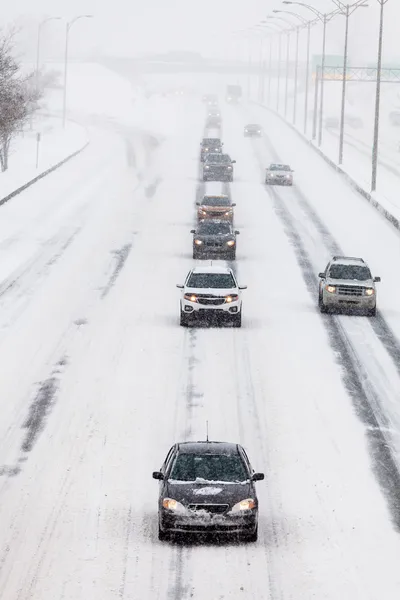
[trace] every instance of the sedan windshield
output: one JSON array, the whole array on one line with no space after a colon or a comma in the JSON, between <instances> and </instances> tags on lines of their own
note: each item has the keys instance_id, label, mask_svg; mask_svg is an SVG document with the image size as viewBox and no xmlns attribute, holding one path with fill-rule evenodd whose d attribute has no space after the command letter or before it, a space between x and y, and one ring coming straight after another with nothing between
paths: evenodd
<instances>
[{"instance_id":1,"label":"sedan windshield","mask_svg":"<svg viewBox=\"0 0 400 600\"><path fill-rule=\"evenodd\" d=\"M218 163L230 164L231 162L229 155L223 154L209 154L207 158L207 162Z\"/></svg>"},{"instance_id":2,"label":"sedan windshield","mask_svg":"<svg viewBox=\"0 0 400 600\"><path fill-rule=\"evenodd\" d=\"M230 200L228 196L204 196L204 197L201 203L202 205L207 206L217 207L222 206L230 206Z\"/></svg>"},{"instance_id":3,"label":"sedan windshield","mask_svg":"<svg viewBox=\"0 0 400 600\"><path fill-rule=\"evenodd\" d=\"M169 480L193 482L197 480L204 481L212 481L238 483L243 482L249 479L249 475L239 455L225 455L219 454L215 455L207 454L178 454L172 467Z\"/></svg>"},{"instance_id":4,"label":"sedan windshield","mask_svg":"<svg viewBox=\"0 0 400 600\"><path fill-rule=\"evenodd\" d=\"M204 288L227 289L231 289L236 288L236 283L233 277L230 273L192 273L186 285L190 288Z\"/></svg>"},{"instance_id":5,"label":"sedan windshield","mask_svg":"<svg viewBox=\"0 0 400 600\"><path fill-rule=\"evenodd\" d=\"M353 280L364 281L371 279L371 275L370 271L367 267L363 266L351 265L332 265L329 272L329 277L333 279Z\"/></svg>"},{"instance_id":6,"label":"sedan windshield","mask_svg":"<svg viewBox=\"0 0 400 600\"><path fill-rule=\"evenodd\" d=\"M291 170L289 165L273 164L271 164L269 168L270 171L289 171Z\"/></svg>"},{"instance_id":7,"label":"sedan windshield","mask_svg":"<svg viewBox=\"0 0 400 600\"><path fill-rule=\"evenodd\" d=\"M231 227L230 227L229 223L217 222L206 222L201 224L198 229L196 233L198 235L228 235L232 233Z\"/></svg>"}]
</instances>

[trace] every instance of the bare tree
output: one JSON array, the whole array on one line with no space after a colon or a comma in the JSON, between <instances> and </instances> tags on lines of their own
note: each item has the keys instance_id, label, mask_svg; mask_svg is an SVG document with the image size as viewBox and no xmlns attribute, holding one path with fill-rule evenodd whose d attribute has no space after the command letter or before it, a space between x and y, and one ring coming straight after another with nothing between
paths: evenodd
<instances>
[{"instance_id":1,"label":"bare tree","mask_svg":"<svg viewBox=\"0 0 400 600\"><path fill-rule=\"evenodd\" d=\"M40 92L34 82L33 74L27 75L22 74L20 65L15 58L13 54L13 33L5 34L0 32L0 167L3 172L8 169L9 156L11 143L13 139L23 127L29 117L38 107L38 103L40 96Z\"/></svg>"}]
</instances>

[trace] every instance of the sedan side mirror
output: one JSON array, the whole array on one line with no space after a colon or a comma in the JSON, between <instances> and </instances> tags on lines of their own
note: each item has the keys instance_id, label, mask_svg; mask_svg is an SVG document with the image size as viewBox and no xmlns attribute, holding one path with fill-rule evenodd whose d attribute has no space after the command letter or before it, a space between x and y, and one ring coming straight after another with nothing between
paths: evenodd
<instances>
[{"instance_id":1,"label":"sedan side mirror","mask_svg":"<svg viewBox=\"0 0 400 600\"><path fill-rule=\"evenodd\" d=\"M180 289L184 289L184 285L182 284L176 284L176 287Z\"/></svg>"},{"instance_id":2,"label":"sedan side mirror","mask_svg":"<svg viewBox=\"0 0 400 600\"><path fill-rule=\"evenodd\" d=\"M152 473L152 475L153 479L160 480L164 480L164 476L160 471L156 471Z\"/></svg>"},{"instance_id":3,"label":"sedan side mirror","mask_svg":"<svg viewBox=\"0 0 400 600\"><path fill-rule=\"evenodd\" d=\"M235 207L236 205L236 203L232 203L231 206L231 207Z\"/></svg>"},{"instance_id":4,"label":"sedan side mirror","mask_svg":"<svg viewBox=\"0 0 400 600\"><path fill-rule=\"evenodd\" d=\"M264 473L254 473L252 477L252 481L259 481L264 480L265 476Z\"/></svg>"},{"instance_id":5,"label":"sedan side mirror","mask_svg":"<svg viewBox=\"0 0 400 600\"><path fill-rule=\"evenodd\" d=\"M381 282L381 277L374 277L374 282Z\"/></svg>"},{"instance_id":6,"label":"sedan side mirror","mask_svg":"<svg viewBox=\"0 0 400 600\"><path fill-rule=\"evenodd\" d=\"M326 277L325 273L321 272L320 274L319 272L319 278L323 279L327 278Z\"/></svg>"},{"instance_id":7,"label":"sedan side mirror","mask_svg":"<svg viewBox=\"0 0 400 600\"><path fill-rule=\"evenodd\" d=\"M238 286L239 291L240 290L243 290L247 289L248 286L246 285L242 285Z\"/></svg>"},{"instance_id":8,"label":"sedan side mirror","mask_svg":"<svg viewBox=\"0 0 400 600\"><path fill-rule=\"evenodd\" d=\"M237 230L236 229L234 233L237 235L241 234L239 233L241 232Z\"/></svg>"},{"instance_id":9,"label":"sedan side mirror","mask_svg":"<svg viewBox=\"0 0 400 600\"><path fill-rule=\"evenodd\" d=\"M196 202L196 205L199 206L202 204L200 202Z\"/></svg>"},{"instance_id":10,"label":"sedan side mirror","mask_svg":"<svg viewBox=\"0 0 400 600\"><path fill-rule=\"evenodd\" d=\"M193 229L189 231L191 232L190 233L194 234L197 232Z\"/></svg>"},{"instance_id":11,"label":"sedan side mirror","mask_svg":"<svg viewBox=\"0 0 400 600\"><path fill-rule=\"evenodd\" d=\"M236 160L232 160L231 162L232 164L236 163Z\"/></svg>"}]
</instances>

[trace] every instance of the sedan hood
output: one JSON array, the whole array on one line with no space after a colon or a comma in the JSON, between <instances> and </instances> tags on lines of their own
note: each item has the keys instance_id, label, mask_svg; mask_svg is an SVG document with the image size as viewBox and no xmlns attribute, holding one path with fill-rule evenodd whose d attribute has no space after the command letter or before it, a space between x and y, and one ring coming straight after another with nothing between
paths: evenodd
<instances>
[{"instance_id":1,"label":"sedan hood","mask_svg":"<svg viewBox=\"0 0 400 600\"><path fill-rule=\"evenodd\" d=\"M344 280L338 279L332 279L328 277L326 280L325 285L330 285L338 287L339 286L355 286L365 288L374 288L375 285L372 279L366 280L356 280L342 279Z\"/></svg>"},{"instance_id":2,"label":"sedan hood","mask_svg":"<svg viewBox=\"0 0 400 600\"><path fill-rule=\"evenodd\" d=\"M217 288L199 288L185 287L185 293L191 293L195 295L200 295L221 296L226 296L234 294L238 295L239 293L238 288L232 288L228 289L224 288L221 289Z\"/></svg>"},{"instance_id":3,"label":"sedan hood","mask_svg":"<svg viewBox=\"0 0 400 600\"><path fill-rule=\"evenodd\" d=\"M242 483L210 482L199 480L195 482L182 482L171 480L167 480L165 490L165 495L178 501L185 505L194 504L228 504L230 508L240 501L250 497L254 497L254 489L252 483L249 481Z\"/></svg>"}]
</instances>

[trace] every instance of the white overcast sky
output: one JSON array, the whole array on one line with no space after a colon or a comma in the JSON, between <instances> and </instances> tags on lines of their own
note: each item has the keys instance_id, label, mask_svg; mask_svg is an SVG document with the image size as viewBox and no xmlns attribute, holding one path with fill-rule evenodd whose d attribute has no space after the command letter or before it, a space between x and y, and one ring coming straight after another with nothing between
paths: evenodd
<instances>
[{"instance_id":1,"label":"white overcast sky","mask_svg":"<svg viewBox=\"0 0 400 600\"><path fill-rule=\"evenodd\" d=\"M93 14L95 19L78 22L71 32L71 53L78 55L94 53L125 55L133 56L141 53L155 51L185 50L210 55L222 56L234 51L232 32L255 25L274 9L294 10L306 17L312 14L303 8L286 6L278 0L148 0L143 2L138 0L16 0L12 2L3 2L1 11L3 27L17 20L24 49L33 53L37 22L43 17L56 15L68 19L80 14ZM350 53L354 63L373 62L376 56L379 12L378 0L368 0L369 8L360 9L351 17L350 34ZM384 59L400 65L400 45L398 41L400 26L400 0L388 0L386 6ZM61 55L62 51L65 25L61 22L48 23L43 33L43 52ZM340 53L343 45L344 17L340 17L328 25L327 52ZM329 11L335 8L332 0L308 0L321 11ZM313 51L318 52L320 48L322 27L313 29Z\"/></svg>"}]
</instances>

